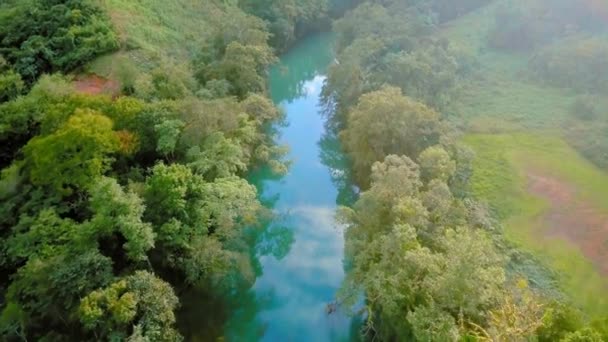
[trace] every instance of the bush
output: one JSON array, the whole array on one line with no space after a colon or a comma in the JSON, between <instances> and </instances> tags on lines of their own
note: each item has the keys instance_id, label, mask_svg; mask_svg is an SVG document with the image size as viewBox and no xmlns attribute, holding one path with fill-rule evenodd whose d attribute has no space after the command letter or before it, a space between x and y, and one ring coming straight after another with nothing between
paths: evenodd
<instances>
[{"instance_id":1,"label":"bush","mask_svg":"<svg viewBox=\"0 0 608 342\"><path fill-rule=\"evenodd\" d=\"M597 117L597 110L593 103L592 104L593 99L589 97L585 96L580 96L573 102L571 106L569 111L572 116L578 119L588 121L586 120L591 120Z\"/></svg>"},{"instance_id":2,"label":"bush","mask_svg":"<svg viewBox=\"0 0 608 342\"><path fill-rule=\"evenodd\" d=\"M118 48L118 41L108 19L101 10L90 1L84 0L27 0L13 3L0 9L0 51L27 83L33 83L41 74L58 71L67 72L79 67L100 55Z\"/></svg>"},{"instance_id":3,"label":"bush","mask_svg":"<svg viewBox=\"0 0 608 342\"><path fill-rule=\"evenodd\" d=\"M572 88L580 91L585 90L594 93L598 93L604 91L608 91L608 59L608 41L595 37L582 39L568 39L541 49L531 60L529 64L532 71L538 78L543 80L552 85L560 87Z\"/></svg>"},{"instance_id":4,"label":"bush","mask_svg":"<svg viewBox=\"0 0 608 342\"><path fill-rule=\"evenodd\" d=\"M10 68L4 58L0 57L0 103L11 100L15 98L23 92L24 88L24 84L22 79L20 75Z\"/></svg>"}]
</instances>

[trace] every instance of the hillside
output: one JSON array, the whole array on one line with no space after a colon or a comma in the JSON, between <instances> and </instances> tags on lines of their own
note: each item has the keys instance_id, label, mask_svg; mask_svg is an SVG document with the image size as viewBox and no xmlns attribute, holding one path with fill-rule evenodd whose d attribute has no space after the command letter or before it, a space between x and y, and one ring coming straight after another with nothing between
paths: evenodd
<instances>
[{"instance_id":1,"label":"hillside","mask_svg":"<svg viewBox=\"0 0 608 342\"><path fill-rule=\"evenodd\" d=\"M0 4L0 207L0 340L129 340L176 341L202 334L214 340L222 336L232 296L248 290L255 280L259 255L255 251L261 218L270 216L257 199L256 188L244 178L250 168L268 163L275 172L284 170L283 149L275 145L273 133L263 128L281 119L281 113L268 97L266 82L267 69L276 60L265 23L234 5L218 1L173 0L165 1L11 0ZM190 311L198 319L197 324L183 324L182 311ZM184 299L196 292L196 305Z\"/></svg>"}]
</instances>

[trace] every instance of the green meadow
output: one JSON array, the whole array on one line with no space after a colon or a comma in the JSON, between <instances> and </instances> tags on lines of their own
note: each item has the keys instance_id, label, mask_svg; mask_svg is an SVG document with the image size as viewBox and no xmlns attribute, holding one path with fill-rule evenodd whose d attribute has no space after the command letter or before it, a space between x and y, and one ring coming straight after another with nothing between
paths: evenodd
<instances>
[{"instance_id":1,"label":"green meadow","mask_svg":"<svg viewBox=\"0 0 608 342\"><path fill-rule=\"evenodd\" d=\"M159 61L169 58L179 62L185 62L192 58L202 45L213 33L213 29L221 18L224 14L217 7L216 3L204 1L146 0L135 1L123 0L98 0L109 15L123 43L123 49L118 52L99 58L88 67L90 72L107 77L115 77L120 68L127 64L135 66L141 70L151 69L158 66Z\"/></svg>"},{"instance_id":2,"label":"green meadow","mask_svg":"<svg viewBox=\"0 0 608 342\"><path fill-rule=\"evenodd\" d=\"M604 296L608 288L608 281L598 273L590 261L585 258L578 247L564 240L546 236L546 225L543 221L543 217L551 205L545 200L535 196L527 190L528 182L526 173L530 170L558 179L566 185L578 189L577 198L586 201L608 215L608 199L605 195L608 191L608 176L580 155L561 139L550 135L519 133L512 134L471 134L464 137L464 142L475 150L476 156L472 186L472 191L477 198L487 201L492 209L502 220L506 237L520 247L530 252L558 272L563 291L572 298L573 302L590 313L597 314L608 312L608 299Z\"/></svg>"},{"instance_id":3,"label":"green meadow","mask_svg":"<svg viewBox=\"0 0 608 342\"><path fill-rule=\"evenodd\" d=\"M599 116L593 122L577 121L572 114L572 105L582 94L571 89L560 88L546 85L529 75L530 56L522 53L497 51L487 46L488 32L495 26L494 13L505 1L496 1L446 24L435 35L446 38L460 51L471 59L473 74L456 89L452 101L445 112L448 118L458 123L465 133L463 141L476 152L472 190L476 197L488 203L503 225L505 237L519 247L531 253L558 274L562 290L575 304L591 314L606 314L608 310L608 281L582 253L578 247L562 239L547 236L547 224L544 220L551 203L528 192L528 174L531 170L560 181L566 186L576 189L577 199L588 202L597 210L608 215L608 174L591 161L602 150L591 143L601 138L608 120L608 99L597 97L591 98Z\"/></svg>"}]
</instances>

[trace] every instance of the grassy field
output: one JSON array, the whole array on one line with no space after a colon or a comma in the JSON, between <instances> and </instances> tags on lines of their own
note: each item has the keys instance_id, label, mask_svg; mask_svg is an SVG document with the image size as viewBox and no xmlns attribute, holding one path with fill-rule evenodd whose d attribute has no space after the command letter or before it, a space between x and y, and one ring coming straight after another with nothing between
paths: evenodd
<instances>
[{"instance_id":1,"label":"grassy field","mask_svg":"<svg viewBox=\"0 0 608 342\"><path fill-rule=\"evenodd\" d=\"M608 290L608 280L600 275L590 261L583 255L578 247L562 239L546 237L547 227L542 217L549 209L549 203L541 198L535 196L528 191L528 182L526 173L531 169L557 179L577 189L577 199L587 201L604 213L608 214L608 176L582 157L562 140L551 136L518 133L497 135L481 134L470 134L463 140L477 152L472 188L475 196L486 201L502 220L506 237L522 248L532 253L559 273L564 292L572 298L573 302L591 314L608 313L608 299L605 295Z\"/></svg>"},{"instance_id":2,"label":"grassy field","mask_svg":"<svg viewBox=\"0 0 608 342\"><path fill-rule=\"evenodd\" d=\"M572 104L582 95L574 90L548 86L530 76L528 64L531 54L502 52L488 48L488 34L495 24L495 11L504 4L525 3L526 0L496 0L481 8L443 26L436 36L447 38L457 49L474 58L473 74L457 90L445 114L459 124L467 134L463 140L478 153L474 167L473 190L475 196L489 203L498 218L502 221L506 238L533 255L558 273L561 287L577 306L592 315L608 313L608 279L599 273L597 266L584 255L579 246L560 238L548 236L547 214L552 210L550 201L531 192L528 175L531 170L556 180L565 187L575 189L577 200L585 201L608 217L608 175L583 157L580 152L602 165L600 154L603 149L608 119L608 101L599 97L591 99L599 115L592 121L578 121L572 115Z\"/></svg>"},{"instance_id":3,"label":"grassy field","mask_svg":"<svg viewBox=\"0 0 608 342\"><path fill-rule=\"evenodd\" d=\"M202 44L211 34L209 22L213 20L221 20L223 12L213 1L173 0L97 0L110 16L115 27L119 33L123 47L121 51L98 59L90 65L89 71L105 77L112 77L124 63L129 63L140 70L150 69L167 59L172 59L178 62L186 60L197 52L201 48Z\"/></svg>"}]
</instances>

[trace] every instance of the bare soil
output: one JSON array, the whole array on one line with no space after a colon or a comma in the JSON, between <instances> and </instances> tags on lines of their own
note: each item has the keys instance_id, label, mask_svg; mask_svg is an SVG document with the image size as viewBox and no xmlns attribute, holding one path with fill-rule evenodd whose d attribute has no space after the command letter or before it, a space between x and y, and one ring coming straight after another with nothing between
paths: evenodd
<instances>
[{"instance_id":1,"label":"bare soil","mask_svg":"<svg viewBox=\"0 0 608 342\"><path fill-rule=\"evenodd\" d=\"M75 87L77 91L83 93L91 95L99 95L104 94L109 95L113 97L118 95L120 92L120 86L118 82L113 80L108 79L95 75L90 75L86 76L80 77L75 80Z\"/></svg>"},{"instance_id":2,"label":"bare soil","mask_svg":"<svg viewBox=\"0 0 608 342\"><path fill-rule=\"evenodd\" d=\"M547 200L550 206L542 218L546 226L545 234L549 237L557 237L565 239L578 247L586 258L592 262L601 274L608 275L608 216L588 201L583 200L574 187L558 179L535 172L528 172L528 190L533 194Z\"/></svg>"}]
</instances>

